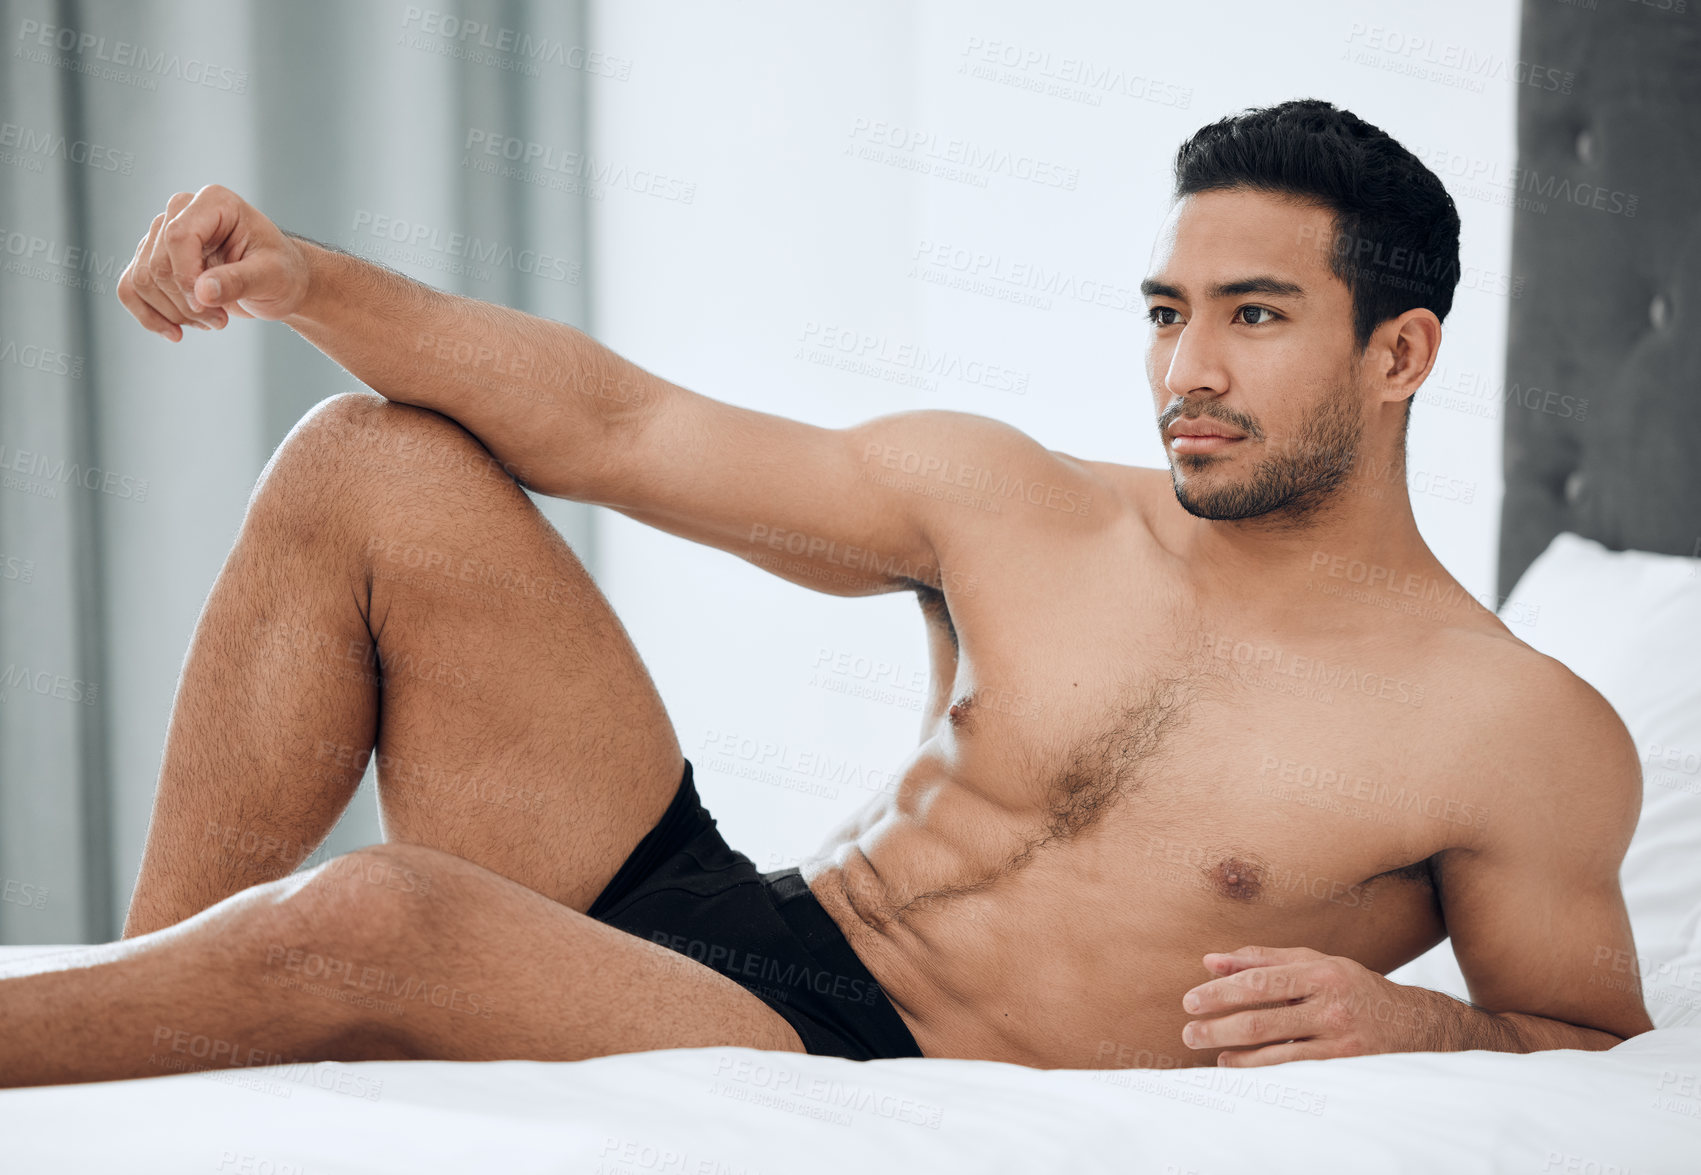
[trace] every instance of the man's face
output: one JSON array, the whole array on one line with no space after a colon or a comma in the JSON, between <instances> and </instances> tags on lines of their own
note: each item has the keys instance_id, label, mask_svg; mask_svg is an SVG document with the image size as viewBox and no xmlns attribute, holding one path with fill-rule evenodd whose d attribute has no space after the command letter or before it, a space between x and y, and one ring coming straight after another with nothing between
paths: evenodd
<instances>
[{"instance_id":1,"label":"man's face","mask_svg":"<svg viewBox=\"0 0 1701 1175\"><path fill-rule=\"evenodd\" d=\"M1358 387L1350 292L1327 266L1335 226L1332 212L1316 205L1245 189L1185 196L1172 210L1154 247L1150 275L1143 284L1150 320L1147 371L1177 499L1193 515L1218 521L1280 513L1295 522L1322 505L1345 480L1356 462L1365 429L1365 401ZM1210 431L1225 434L1215 438L1180 434Z\"/></svg>"}]
</instances>

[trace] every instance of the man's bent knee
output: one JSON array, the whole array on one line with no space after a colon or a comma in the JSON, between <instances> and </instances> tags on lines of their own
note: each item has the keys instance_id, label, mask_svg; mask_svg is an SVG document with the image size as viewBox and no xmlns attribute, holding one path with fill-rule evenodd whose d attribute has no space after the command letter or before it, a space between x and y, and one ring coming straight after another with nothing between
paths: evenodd
<instances>
[{"instance_id":1,"label":"man's bent knee","mask_svg":"<svg viewBox=\"0 0 1701 1175\"><path fill-rule=\"evenodd\" d=\"M316 970L328 967L332 979L360 964L378 966L433 940L436 926L444 916L444 885L453 873L476 868L462 858L420 845L380 844L354 850L286 880L287 888L269 930L272 941L266 944L266 965L298 969L305 967L308 954L317 954Z\"/></svg>"},{"instance_id":2,"label":"man's bent knee","mask_svg":"<svg viewBox=\"0 0 1701 1175\"><path fill-rule=\"evenodd\" d=\"M242 960L241 969L267 998L280 1001L310 1047L334 1050L325 1054L352 1057L416 1056L405 1028L395 1017L393 997L432 970L433 943L455 937L447 922L455 915L438 889L452 872L477 869L459 857L423 846L383 844L356 850L284 879L254 888L234 957Z\"/></svg>"},{"instance_id":3,"label":"man's bent knee","mask_svg":"<svg viewBox=\"0 0 1701 1175\"><path fill-rule=\"evenodd\" d=\"M501 487L515 482L513 471L487 451L479 440L457 422L435 411L392 401L370 392L345 392L326 398L308 411L291 432L313 440L326 457L364 471L382 472L391 479L419 476L434 480L450 478L469 483L484 481Z\"/></svg>"},{"instance_id":4,"label":"man's bent knee","mask_svg":"<svg viewBox=\"0 0 1701 1175\"><path fill-rule=\"evenodd\" d=\"M425 511L440 510L445 518L466 517L483 509L530 505L514 477L462 426L438 412L390 401L373 393L349 392L328 397L304 414L269 461L250 507L247 525L298 546L355 542L365 546L376 528L387 528L386 520L404 516L426 522Z\"/></svg>"},{"instance_id":5,"label":"man's bent knee","mask_svg":"<svg viewBox=\"0 0 1701 1175\"><path fill-rule=\"evenodd\" d=\"M368 845L327 861L312 871L317 882L343 895L339 900L373 902L385 901L402 909L394 912L407 913L407 908L431 897L434 883L440 887L447 873L468 869L471 864L449 853L426 846L397 843ZM374 899L374 892L388 896Z\"/></svg>"}]
</instances>

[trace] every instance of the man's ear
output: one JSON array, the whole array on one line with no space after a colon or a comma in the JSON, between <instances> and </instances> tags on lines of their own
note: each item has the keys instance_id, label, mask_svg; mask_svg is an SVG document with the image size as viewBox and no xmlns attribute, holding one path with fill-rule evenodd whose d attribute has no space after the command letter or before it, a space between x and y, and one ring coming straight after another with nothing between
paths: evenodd
<instances>
[{"instance_id":1,"label":"man's ear","mask_svg":"<svg viewBox=\"0 0 1701 1175\"><path fill-rule=\"evenodd\" d=\"M1393 402L1409 399L1428 376L1435 362L1441 339L1441 322L1431 310L1415 308L1379 325L1366 348L1367 373L1383 385L1383 400Z\"/></svg>"}]
</instances>

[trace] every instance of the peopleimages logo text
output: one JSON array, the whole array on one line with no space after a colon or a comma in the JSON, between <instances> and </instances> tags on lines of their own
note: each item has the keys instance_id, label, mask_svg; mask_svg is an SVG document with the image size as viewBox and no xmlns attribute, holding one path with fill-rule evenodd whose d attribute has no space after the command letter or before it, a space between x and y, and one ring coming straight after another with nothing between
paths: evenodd
<instances>
[{"instance_id":1,"label":"peopleimages logo text","mask_svg":"<svg viewBox=\"0 0 1701 1175\"><path fill-rule=\"evenodd\" d=\"M166 77L237 94L246 94L248 85L248 73L177 54L78 30L27 19L21 22L18 37L19 41L113 66L159 77Z\"/></svg>"}]
</instances>

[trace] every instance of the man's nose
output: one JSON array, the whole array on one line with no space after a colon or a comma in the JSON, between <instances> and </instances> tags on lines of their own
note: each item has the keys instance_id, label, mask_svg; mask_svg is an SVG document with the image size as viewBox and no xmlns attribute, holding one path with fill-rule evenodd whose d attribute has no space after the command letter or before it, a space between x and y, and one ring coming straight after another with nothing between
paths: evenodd
<instances>
[{"instance_id":1,"label":"man's nose","mask_svg":"<svg viewBox=\"0 0 1701 1175\"><path fill-rule=\"evenodd\" d=\"M1228 391L1228 380L1219 345L1206 326L1196 320L1183 326L1170 353L1165 378L1165 388L1171 395L1188 398L1209 395L1220 395Z\"/></svg>"}]
</instances>

